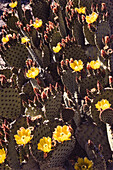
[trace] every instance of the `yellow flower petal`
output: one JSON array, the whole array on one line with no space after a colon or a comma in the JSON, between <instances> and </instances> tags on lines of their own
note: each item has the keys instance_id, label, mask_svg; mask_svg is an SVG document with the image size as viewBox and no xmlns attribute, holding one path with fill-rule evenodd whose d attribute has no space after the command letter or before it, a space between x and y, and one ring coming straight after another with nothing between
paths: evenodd
<instances>
[{"instance_id":1,"label":"yellow flower petal","mask_svg":"<svg viewBox=\"0 0 113 170\"><path fill-rule=\"evenodd\" d=\"M102 99L102 100L97 102L97 104L95 104L95 106L100 112L101 108L103 110L109 108L110 108L111 105L108 100L104 99Z\"/></svg>"},{"instance_id":2,"label":"yellow flower petal","mask_svg":"<svg viewBox=\"0 0 113 170\"><path fill-rule=\"evenodd\" d=\"M78 158L77 163L75 163L74 169L77 170L93 170L93 162L89 160L85 157L84 159L82 158Z\"/></svg>"},{"instance_id":3,"label":"yellow flower petal","mask_svg":"<svg viewBox=\"0 0 113 170\"><path fill-rule=\"evenodd\" d=\"M88 23L92 23L96 21L98 17L98 14L95 12L94 12L88 16L86 16L86 22Z\"/></svg>"},{"instance_id":4,"label":"yellow flower petal","mask_svg":"<svg viewBox=\"0 0 113 170\"><path fill-rule=\"evenodd\" d=\"M21 130L17 130L17 135L14 135L15 140L18 145L24 145L28 143L29 141L30 143L30 141L33 137L32 138L30 129L26 129L22 127L22 128L19 129Z\"/></svg>"},{"instance_id":5,"label":"yellow flower petal","mask_svg":"<svg viewBox=\"0 0 113 170\"><path fill-rule=\"evenodd\" d=\"M29 78L34 78L35 80L36 75L37 77L39 73L39 69L34 67L31 67L30 71L29 69L27 74L26 72L26 76Z\"/></svg>"},{"instance_id":6,"label":"yellow flower petal","mask_svg":"<svg viewBox=\"0 0 113 170\"><path fill-rule=\"evenodd\" d=\"M58 44L57 42L57 46L55 47L53 47L53 51L56 53L58 53L62 48L59 42Z\"/></svg>"},{"instance_id":7,"label":"yellow flower petal","mask_svg":"<svg viewBox=\"0 0 113 170\"><path fill-rule=\"evenodd\" d=\"M72 140L70 139L71 135L71 131L70 133L68 126L64 125L63 127L58 125L56 129L55 127L55 131L53 133L53 138L59 142L62 142L68 140Z\"/></svg>"},{"instance_id":8,"label":"yellow flower petal","mask_svg":"<svg viewBox=\"0 0 113 170\"><path fill-rule=\"evenodd\" d=\"M74 62L70 63L70 67L75 71L81 71L83 68L83 62L80 60L76 61L78 60L74 60Z\"/></svg>"},{"instance_id":9,"label":"yellow flower petal","mask_svg":"<svg viewBox=\"0 0 113 170\"><path fill-rule=\"evenodd\" d=\"M86 7L81 7L79 8L75 8L76 11L80 14L85 14L86 10Z\"/></svg>"},{"instance_id":10,"label":"yellow flower petal","mask_svg":"<svg viewBox=\"0 0 113 170\"><path fill-rule=\"evenodd\" d=\"M51 147L51 138L49 137L44 137L42 138L41 138L38 144L38 150L40 150L46 153L50 152L52 150Z\"/></svg>"},{"instance_id":11,"label":"yellow flower petal","mask_svg":"<svg viewBox=\"0 0 113 170\"><path fill-rule=\"evenodd\" d=\"M88 63L92 69L99 69L101 64L98 60L94 61L93 59L90 63Z\"/></svg>"},{"instance_id":12,"label":"yellow flower petal","mask_svg":"<svg viewBox=\"0 0 113 170\"><path fill-rule=\"evenodd\" d=\"M3 147L1 150L0 148L0 164L1 164L5 161L6 157L6 153Z\"/></svg>"},{"instance_id":13,"label":"yellow flower petal","mask_svg":"<svg viewBox=\"0 0 113 170\"><path fill-rule=\"evenodd\" d=\"M8 5L12 8L15 8L17 5L17 1L13 2Z\"/></svg>"},{"instance_id":14,"label":"yellow flower petal","mask_svg":"<svg viewBox=\"0 0 113 170\"><path fill-rule=\"evenodd\" d=\"M31 40L27 37L22 37L21 40L22 45L23 44L30 41Z\"/></svg>"},{"instance_id":15,"label":"yellow flower petal","mask_svg":"<svg viewBox=\"0 0 113 170\"><path fill-rule=\"evenodd\" d=\"M13 37L12 36L11 34L7 34L5 38L4 36L2 39L2 41L4 44L8 42L9 41L9 37Z\"/></svg>"},{"instance_id":16,"label":"yellow flower petal","mask_svg":"<svg viewBox=\"0 0 113 170\"><path fill-rule=\"evenodd\" d=\"M32 24L34 28L38 28L42 26L42 20L40 19L36 19L34 23L35 24Z\"/></svg>"}]
</instances>

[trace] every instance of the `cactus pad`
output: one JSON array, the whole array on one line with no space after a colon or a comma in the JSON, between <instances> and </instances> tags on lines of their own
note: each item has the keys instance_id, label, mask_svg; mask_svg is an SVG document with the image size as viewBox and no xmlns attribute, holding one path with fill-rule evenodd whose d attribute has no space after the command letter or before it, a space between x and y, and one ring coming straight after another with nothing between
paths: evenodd
<instances>
[{"instance_id":1,"label":"cactus pad","mask_svg":"<svg viewBox=\"0 0 113 170\"><path fill-rule=\"evenodd\" d=\"M98 48L98 49L102 49L104 46L104 44L102 42L102 38L105 36L110 36L111 34L111 30L108 22L104 21L102 21L102 22L98 24L97 28L97 32L95 34L95 43Z\"/></svg>"},{"instance_id":2,"label":"cactus pad","mask_svg":"<svg viewBox=\"0 0 113 170\"><path fill-rule=\"evenodd\" d=\"M71 153L74 148L75 144L75 138L70 139L72 140L66 141L65 141L57 146L51 156L48 163L50 167L54 167L63 166L64 164L64 163Z\"/></svg>"},{"instance_id":3,"label":"cactus pad","mask_svg":"<svg viewBox=\"0 0 113 170\"><path fill-rule=\"evenodd\" d=\"M100 113L95 106L95 104L99 101L103 99L107 99L111 105L112 108L113 106L113 89L107 88L105 89L104 90L100 95L99 95L95 97L92 104L91 105L91 112L93 119L97 124L100 123L99 114Z\"/></svg>"},{"instance_id":4,"label":"cactus pad","mask_svg":"<svg viewBox=\"0 0 113 170\"><path fill-rule=\"evenodd\" d=\"M77 140L84 150L85 148L85 144L89 141L87 140L91 140L97 147L100 143L101 145L104 149L103 149L102 153L105 158L105 160L108 160L111 156L111 151L108 143L107 136L103 133L101 129L99 128L94 124L88 123L87 122L83 124L78 127L75 134L76 134Z\"/></svg>"},{"instance_id":5,"label":"cactus pad","mask_svg":"<svg viewBox=\"0 0 113 170\"><path fill-rule=\"evenodd\" d=\"M25 64L25 60L26 61L28 56L28 52L25 46L19 43L15 43L15 44L10 47L10 48L5 51L4 52L3 56L1 56L5 59L6 63L7 63L11 66L18 68L23 68Z\"/></svg>"},{"instance_id":6,"label":"cactus pad","mask_svg":"<svg viewBox=\"0 0 113 170\"><path fill-rule=\"evenodd\" d=\"M38 145L37 145L42 137L49 137L47 136L51 137L51 134L49 126L45 124L41 124L40 126L36 127L36 128L34 132L34 136L32 140L31 141L31 150L33 155L37 161L44 161L44 153L36 148L38 148Z\"/></svg>"},{"instance_id":7,"label":"cactus pad","mask_svg":"<svg viewBox=\"0 0 113 170\"><path fill-rule=\"evenodd\" d=\"M2 116L8 119L16 119L21 113L21 99L19 95L17 90L10 87L8 88L0 89L0 108L1 116Z\"/></svg>"},{"instance_id":8,"label":"cactus pad","mask_svg":"<svg viewBox=\"0 0 113 170\"><path fill-rule=\"evenodd\" d=\"M107 123L111 125L113 124L113 109L111 108L107 108L109 109L106 109L100 112L100 116L99 116L101 121L104 121L102 122Z\"/></svg>"}]
</instances>

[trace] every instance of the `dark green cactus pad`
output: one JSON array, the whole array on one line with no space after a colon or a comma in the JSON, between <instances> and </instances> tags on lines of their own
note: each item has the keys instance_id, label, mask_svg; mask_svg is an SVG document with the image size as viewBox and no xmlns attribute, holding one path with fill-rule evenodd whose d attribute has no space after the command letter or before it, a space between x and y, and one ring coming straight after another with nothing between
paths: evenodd
<instances>
[{"instance_id":1,"label":"dark green cactus pad","mask_svg":"<svg viewBox=\"0 0 113 170\"><path fill-rule=\"evenodd\" d=\"M67 3L67 1L65 0L58 0L58 4L59 3L61 7L63 7L64 10Z\"/></svg>"},{"instance_id":2,"label":"dark green cactus pad","mask_svg":"<svg viewBox=\"0 0 113 170\"><path fill-rule=\"evenodd\" d=\"M50 51L47 45L44 45L43 51L43 55L44 54L42 58L43 62L43 67L45 68L49 66L50 64Z\"/></svg>"},{"instance_id":3,"label":"dark green cactus pad","mask_svg":"<svg viewBox=\"0 0 113 170\"><path fill-rule=\"evenodd\" d=\"M40 170L46 170L44 169L49 170L54 170L52 169L57 170L64 170L66 169L61 166L57 167L53 167L55 168L49 166L46 161L42 163L40 163Z\"/></svg>"},{"instance_id":4,"label":"dark green cactus pad","mask_svg":"<svg viewBox=\"0 0 113 170\"><path fill-rule=\"evenodd\" d=\"M113 130L112 126L111 126L108 124L106 124L107 134L109 143L111 150L112 152L113 150Z\"/></svg>"},{"instance_id":5,"label":"dark green cactus pad","mask_svg":"<svg viewBox=\"0 0 113 170\"><path fill-rule=\"evenodd\" d=\"M52 123L50 122L48 122L48 124L51 130L51 132L55 131L55 129L58 125L63 126L64 124L63 120L58 118L55 118Z\"/></svg>"},{"instance_id":6,"label":"dark green cactus pad","mask_svg":"<svg viewBox=\"0 0 113 170\"><path fill-rule=\"evenodd\" d=\"M97 32L95 34L95 43L97 47L99 50L103 49L104 45L102 42L102 38L105 36L110 36L111 34L111 30L108 22L104 21L102 21L102 22L98 24L97 28Z\"/></svg>"},{"instance_id":7,"label":"dark green cactus pad","mask_svg":"<svg viewBox=\"0 0 113 170\"><path fill-rule=\"evenodd\" d=\"M44 137L49 137L47 136L51 137L51 132L49 126L45 124L41 124L41 125L35 128L34 132L34 136L32 140L31 141L31 151L34 158L35 156L35 159L39 162L40 161L44 161L44 152L39 150L38 149L38 145L37 144L39 143L40 139Z\"/></svg>"},{"instance_id":8,"label":"dark green cactus pad","mask_svg":"<svg viewBox=\"0 0 113 170\"><path fill-rule=\"evenodd\" d=\"M73 36L76 38L77 44L83 46L85 44L83 30L82 26L78 21L78 19L75 19L73 25Z\"/></svg>"},{"instance_id":9,"label":"dark green cactus pad","mask_svg":"<svg viewBox=\"0 0 113 170\"><path fill-rule=\"evenodd\" d=\"M64 86L66 86L66 87L69 91L70 92L74 95L75 91L77 91L76 75L76 72L72 72L71 70L63 70L61 77L62 83L63 81Z\"/></svg>"},{"instance_id":10,"label":"dark green cactus pad","mask_svg":"<svg viewBox=\"0 0 113 170\"><path fill-rule=\"evenodd\" d=\"M48 162L49 166L52 167L56 167L63 166L64 164L64 163L71 153L75 146L75 144L76 142L74 137L72 137L72 139L68 141L64 141L64 142L59 144L54 150L52 153L52 154Z\"/></svg>"},{"instance_id":11,"label":"dark green cactus pad","mask_svg":"<svg viewBox=\"0 0 113 170\"><path fill-rule=\"evenodd\" d=\"M56 95L51 95L47 101L46 100L45 107L45 114L46 118L50 120L51 121L53 121L55 117L56 119L56 117L59 118L60 116L60 110L62 98L62 95L59 91Z\"/></svg>"},{"instance_id":12,"label":"dark green cactus pad","mask_svg":"<svg viewBox=\"0 0 113 170\"><path fill-rule=\"evenodd\" d=\"M51 43L51 48L54 46L56 46L58 42L59 43L61 40L61 35L59 31L54 31L54 33L52 35L50 45Z\"/></svg>"},{"instance_id":13,"label":"dark green cactus pad","mask_svg":"<svg viewBox=\"0 0 113 170\"><path fill-rule=\"evenodd\" d=\"M18 68L23 68L25 64L25 60L26 61L28 57L28 53L27 48L23 45L19 43L16 43L12 45L11 44L10 48L8 48L5 52L4 50L3 56L0 57L3 57L5 59L6 63L10 65L11 66Z\"/></svg>"},{"instance_id":14,"label":"dark green cactus pad","mask_svg":"<svg viewBox=\"0 0 113 170\"><path fill-rule=\"evenodd\" d=\"M104 157L101 152L98 148L98 146L95 146L92 142L91 140L91 147L90 144L86 143L85 148L86 151L88 156L93 162L93 169L95 170L99 169L98 170L100 169L105 170L107 170L106 167L107 169L106 164L106 162L104 158Z\"/></svg>"},{"instance_id":15,"label":"dark green cactus pad","mask_svg":"<svg viewBox=\"0 0 113 170\"><path fill-rule=\"evenodd\" d=\"M97 56L99 55L99 51L96 46L88 45L86 47L86 51L85 51L88 58L92 60L97 60Z\"/></svg>"},{"instance_id":16,"label":"dark green cactus pad","mask_svg":"<svg viewBox=\"0 0 113 170\"><path fill-rule=\"evenodd\" d=\"M17 152L15 148L15 142L13 138L13 134L10 134L10 139L8 145L8 151L7 155L9 164L11 169L16 169L21 170L20 163L19 165L19 160Z\"/></svg>"},{"instance_id":17,"label":"dark green cactus pad","mask_svg":"<svg viewBox=\"0 0 113 170\"><path fill-rule=\"evenodd\" d=\"M17 130L18 130L22 127L24 127L26 130L27 126L27 118L22 116L17 119L16 120L16 121L12 123L11 128L11 134L16 135L17 134Z\"/></svg>"},{"instance_id":18,"label":"dark green cactus pad","mask_svg":"<svg viewBox=\"0 0 113 170\"><path fill-rule=\"evenodd\" d=\"M24 75L24 70L20 69L18 71L17 79L16 77L18 87L20 90L22 86L26 81L26 79Z\"/></svg>"},{"instance_id":19,"label":"dark green cactus pad","mask_svg":"<svg viewBox=\"0 0 113 170\"><path fill-rule=\"evenodd\" d=\"M6 75L4 76L8 79L11 77L12 73L11 69L6 67L7 68L3 67L5 68L0 69L0 74Z\"/></svg>"},{"instance_id":20,"label":"dark green cactus pad","mask_svg":"<svg viewBox=\"0 0 113 170\"><path fill-rule=\"evenodd\" d=\"M8 147L8 157L10 165L12 169L20 169L18 170L22 169L20 168L19 159L15 146L16 145L16 141L14 139L14 135L18 134L17 133L17 129L18 130L22 127L27 128L27 121L26 117L19 117L16 121L11 124L11 130Z\"/></svg>"},{"instance_id":21,"label":"dark green cactus pad","mask_svg":"<svg viewBox=\"0 0 113 170\"><path fill-rule=\"evenodd\" d=\"M15 16L8 16L7 20L6 24L7 22L7 25L10 29L15 31L19 31L18 26L17 28L16 24L18 20L19 19Z\"/></svg>"},{"instance_id":22,"label":"dark green cactus pad","mask_svg":"<svg viewBox=\"0 0 113 170\"><path fill-rule=\"evenodd\" d=\"M96 103L97 105L97 102L102 100L103 99L107 99L111 105L111 109L113 106L113 89L107 88L105 89L104 90L101 94L100 94L96 96L91 104L91 114L93 118L94 121L98 124L100 124L100 120L99 117L100 111L98 111L98 110L95 106Z\"/></svg>"},{"instance_id":23,"label":"dark green cactus pad","mask_svg":"<svg viewBox=\"0 0 113 170\"><path fill-rule=\"evenodd\" d=\"M42 0L43 1L36 1L32 0L31 3L32 10L34 17L38 17L40 20L41 18L44 23L47 22L49 15L49 9L50 11L49 6L47 2Z\"/></svg>"},{"instance_id":24,"label":"dark green cactus pad","mask_svg":"<svg viewBox=\"0 0 113 170\"><path fill-rule=\"evenodd\" d=\"M83 32L86 39L90 45L95 45L94 37L94 33L89 30L87 24L84 24L83 27Z\"/></svg>"},{"instance_id":25,"label":"dark green cactus pad","mask_svg":"<svg viewBox=\"0 0 113 170\"><path fill-rule=\"evenodd\" d=\"M82 0L78 0L79 7L86 7L89 12L91 12L91 5L93 2L93 0L84 0L86 1Z\"/></svg>"},{"instance_id":26,"label":"dark green cactus pad","mask_svg":"<svg viewBox=\"0 0 113 170\"><path fill-rule=\"evenodd\" d=\"M73 45L68 46L64 49L63 53L64 51L64 58L67 59L73 58L73 60L82 60L85 65L87 62L87 57L85 53L85 51L81 46L77 45L76 46L74 42Z\"/></svg>"},{"instance_id":27,"label":"dark green cactus pad","mask_svg":"<svg viewBox=\"0 0 113 170\"><path fill-rule=\"evenodd\" d=\"M100 4L102 3L106 3L106 8L109 14L109 23L111 28L113 28L113 2L112 2L109 0L93 0L95 4L101 5ZM113 33L113 32L112 31L112 33Z\"/></svg>"},{"instance_id":28,"label":"dark green cactus pad","mask_svg":"<svg viewBox=\"0 0 113 170\"><path fill-rule=\"evenodd\" d=\"M0 89L0 112L2 117L6 117L5 118L14 120L15 119L21 114L21 99L17 90L10 87L8 88L6 88Z\"/></svg>"},{"instance_id":29,"label":"dark green cactus pad","mask_svg":"<svg viewBox=\"0 0 113 170\"><path fill-rule=\"evenodd\" d=\"M106 109L102 111L101 111L99 116L101 121L105 123L109 123L107 124L112 125L113 123L113 109L111 108L107 108L109 109Z\"/></svg>"},{"instance_id":30,"label":"dark green cactus pad","mask_svg":"<svg viewBox=\"0 0 113 170\"><path fill-rule=\"evenodd\" d=\"M65 121L63 122L67 122L70 121L73 117L75 113L74 109L70 108L64 108L62 111L62 119Z\"/></svg>"},{"instance_id":31,"label":"dark green cactus pad","mask_svg":"<svg viewBox=\"0 0 113 170\"><path fill-rule=\"evenodd\" d=\"M107 160L111 157L111 152L107 138L106 134L102 133L104 132L94 124L92 124L87 122L83 124L78 127L77 128L75 134L77 138L77 140L83 149L85 149L85 144L89 141L87 140L91 140L98 148L98 146L100 143L103 149L104 148L102 152L103 155L106 161Z\"/></svg>"},{"instance_id":32,"label":"dark green cactus pad","mask_svg":"<svg viewBox=\"0 0 113 170\"><path fill-rule=\"evenodd\" d=\"M25 93L27 98L28 99L33 100L34 98L34 93L33 88L30 82L29 81L23 85L21 89L21 91Z\"/></svg>"},{"instance_id":33,"label":"dark green cactus pad","mask_svg":"<svg viewBox=\"0 0 113 170\"><path fill-rule=\"evenodd\" d=\"M40 169L38 163L33 159L34 158L30 156L28 161L25 165L24 164L22 169L25 170L39 170Z\"/></svg>"},{"instance_id":34,"label":"dark green cactus pad","mask_svg":"<svg viewBox=\"0 0 113 170\"><path fill-rule=\"evenodd\" d=\"M101 83L103 80L102 78L97 76L98 75L90 75L92 76L88 76L83 79L80 83L80 91L79 91L81 96L83 97L88 94L86 94L86 89L91 90L92 88L96 88L97 86L97 80L99 79Z\"/></svg>"}]
</instances>

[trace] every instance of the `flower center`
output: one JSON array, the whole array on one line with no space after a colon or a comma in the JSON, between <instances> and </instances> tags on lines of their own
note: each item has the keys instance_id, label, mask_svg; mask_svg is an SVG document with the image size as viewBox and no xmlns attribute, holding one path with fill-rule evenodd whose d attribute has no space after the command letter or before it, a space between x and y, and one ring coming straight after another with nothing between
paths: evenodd
<instances>
[{"instance_id":1,"label":"flower center","mask_svg":"<svg viewBox=\"0 0 113 170\"><path fill-rule=\"evenodd\" d=\"M24 140L26 136L22 136L22 140Z\"/></svg>"},{"instance_id":2,"label":"flower center","mask_svg":"<svg viewBox=\"0 0 113 170\"><path fill-rule=\"evenodd\" d=\"M62 136L66 135L62 132L59 134Z\"/></svg>"},{"instance_id":3,"label":"flower center","mask_svg":"<svg viewBox=\"0 0 113 170\"><path fill-rule=\"evenodd\" d=\"M86 165L82 165L81 168L83 170L87 170L87 166Z\"/></svg>"},{"instance_id":4,"label":"flower center","mask_svg":"<svg viewBox=\"0 0 113 170\"><path fill-rule=\"evenodd\" d=\"M43 147L46 148L48 147L48 144L44 144Z\"/></svg>"}]
</instances>

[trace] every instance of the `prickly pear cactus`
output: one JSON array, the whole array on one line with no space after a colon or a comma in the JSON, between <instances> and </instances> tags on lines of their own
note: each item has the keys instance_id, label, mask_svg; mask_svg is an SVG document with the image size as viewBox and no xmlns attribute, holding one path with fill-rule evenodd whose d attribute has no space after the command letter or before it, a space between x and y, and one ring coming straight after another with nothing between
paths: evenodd
<instances>
[{"instance_id":1,"label":"prickly pear cactus","mask_svg":"<svg viewBox=\"0 0 113 170\"><path fill-rule=\"evenodd\" d=\"M109 0L73 0L48 1L46 0L30 0L28 7L24 6L20 0L15 1L11 1L1 17L5 24L2 28L0 48L0 57L3 59L4 63L0 59L0 150L0 169L37 169L46 170L82 169L85 167L96 170L109 170L109 164L113 170L112 164L113 138L112 131L113 120L112 116L113 112L113 70L112 66L113 44L113 2ZM109 101L109 104L97 103L102 100Z\"/></svg>"},{"instance_id":2,"label":"prickly pear cactus","mask_svg":"<svg viewBox=\"0 0 113 170\"><path fill-rule=\"evenodd\" d=\"M83 148L85 148L85 144L86 144L88 140L90 140L95 143L96 146L100 145L99 144L105 149L102 152L103 155L106 161L107 160L111 157L111 152L110 148L108 144L107 136L103 133L101 129L98 128L95 124L91 124L86 122L87 123L85 123L81 125L77 128L75 133L76 135L76 137L79 143L82 147ZM98 139L97 137L98 135Z\"/></svg>"},{"instance_id":3,"label":"prickly pear cactus","mask_svg":"<svg viewBox=\"0 0 113 170\"><path fill-rule=\"evenodd\" d=\"M0 104L1 116L5 118L8 118L13 120L17 118L21 113L21 99L17 90L18 89L14 89L11 87L5 87L7 88L0 89L0 97L1 101Z\"/></svg>"}]
</instances>

